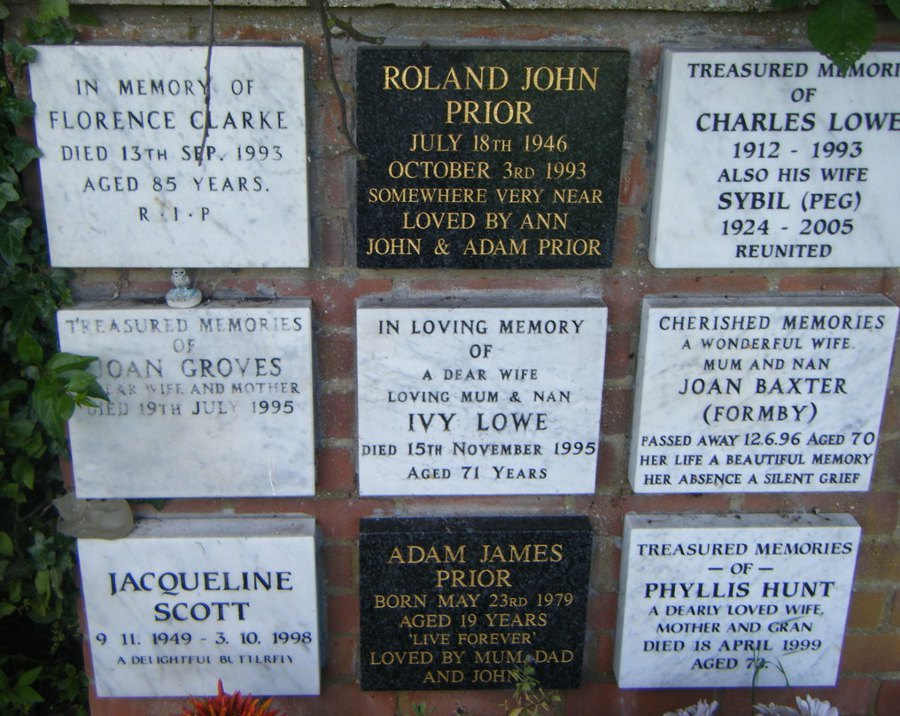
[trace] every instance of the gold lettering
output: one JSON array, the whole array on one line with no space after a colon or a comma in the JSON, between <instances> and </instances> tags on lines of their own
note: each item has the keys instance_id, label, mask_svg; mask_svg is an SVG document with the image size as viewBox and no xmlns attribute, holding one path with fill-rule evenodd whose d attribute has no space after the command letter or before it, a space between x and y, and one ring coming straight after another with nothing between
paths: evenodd
<instances>
[{"instance_id":1,"label":"gold lettering","mask_svg":"<svg viewBox=\"0 0 900 716\"><path fill-rule=\"evenodd\" d=\"M471 100L446 100L446 107L445 124L477 124L482 125L497 124L501 125L514 124L533 124L530 114L532 107L531 102L520 100L513 102L505 99L500 101L488 100L481 101Z\"/></svg>"},{"instance_id":2,"label":"gold lettering","mask_svg":"<svg viewBox=\"0 0 900 716\"><path fill-rule=\"evenodd\" d=\"M498 239L482 238L480 239L471 239L467 240L466 245L463 251L463 255L476 255L480 256L489 255L521 255L523 256L528 254L527 247L528 239Z\"/></svg>"}]
</instances>

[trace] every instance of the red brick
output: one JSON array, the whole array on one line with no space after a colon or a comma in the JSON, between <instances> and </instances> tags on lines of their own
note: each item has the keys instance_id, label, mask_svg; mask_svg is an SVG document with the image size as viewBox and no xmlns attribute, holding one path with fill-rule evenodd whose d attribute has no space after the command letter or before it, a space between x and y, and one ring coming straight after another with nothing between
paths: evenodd
<instances>
[{"instance_id":1,"label":"red brick","mask_svg":"<svg viewBox=\"0 0 900 716\"><path fill-rule=\"evenodd\" d=\"M90 710L91 716L170 716L181 713L186 705L188 699L135 699L113 698L97 698L91 688L90 703ZM211 690L215 691L216 685L212 684Z\"/></svg>"},{"instance_id":2,"label":"red brick","mask_svg":"<svg viewBox=\"0 0 900 716\"><path fill-rule=\"evenodd\" d=\"M421 293L448 292L457 293L469 291L487 291L491 290L528 291L529 300L540 303L540 292L555 292L571 288L571 280L563 276L536 276L532 274L519 275L506 273L485 277L472 277L447 275L411 280L409 284L411 293Z\"/></svg>"},{"instance_id":3,"label":"red brick","mask_svg":"<svg viewBox=\"0 0 900 716\"><path fill-rule=\"evenodd\" d=\"M384 278L372 278L370 279L359 279L353 282L347 282L336 280L329 280L316 282L311 285L309 294L313 300L314 314L319 322L351 328L355 323L355 299L360 296L388 292L392 289L392 280Z\"/></svg>"},{"instance_id":4,"label":"red brick","mask_svg":"<svg viewBox=\"0 0 900 716\"><path fill-rule=\"evenodd\" d=\"M406 708L398 712L405 716L414 714L413 708L418 704L425 704L427 716L501 716L507 713L503 706L504 699L509 699L511 695L510 691L492 690L459 690L455 691L416 691L405 694L404 699Z\"/></svg>"},{"instance_id":5,"label":"red brick","mask_svg":"<svg viewBox=\"0 0 900 716\"><path fill-rule=\"evenodd\" d=\"M644 286L645 294L698 294L731 295L767 292L769 285L767 277L757 273L727 272L683 271L679 272L664 271L648 275Z\"/></svg>"},{"instance_id":6,"label":"red brick","mask_svg":"<svg viewBox=\"0 0 900 716\"><path fill-rule=\"evenodd\" d=\"M358 636L360 616L358 594L332 594L328 596L327 613L328 633L332 636L349 635Z\"/></svg>"},{"instance_id":7,"label":"red brick","mask_svg":"<svg viewBox=\"0 0 900 716\"><path fill-rule=\"evenodd\" d=\"M182 499L164 499L161 512L176 513L181 512L199 514L220 513L234 507L237 502L237 499L221 498L186 498ZM135 513L140 512L144 514L157 513L159 502L142 501L140 499L132 503Z\"/></svg>"},{"instance_id":8,"label":"red brick","mask_svg":"<svg viewBox=\"0 0 900 716\"><path fill-rule=\"evenodd\" d=\"M323 547L320 553L323 563L326 584L329 589L353 589L355 585L355 573L356 551L353 547L342 545L331 545Z\"/></svg>"},{"instance_id":9,"label":"red brick","mask_svg":"<svg viewBox=\"0 0 900 716\"><path fill-rule=\"evenodd\" d=\"M310 100L310 107L306 116L310 118L311 136L317 141L311 142L310 155L316 157L326 157L347 154L351 149L350 145L342 130L342 124L340 116L341 107L329 79L318 85ZM325 207L332 206L326 203Z\"/></svg>"},{"instance_id":10,"label":"red brick","mask_svg":"<svg viewBox=\"0 0 900 716\"><path fill-rule=\"evenodd\" d=\"M320 397L319 426L325 438L352 438L355 433L355 413L356 403L354 394L340 393L342 394L325 394Z\"/></svg>"},{"instance_id":11,"label":"red brick","mask_svg":"<svg viewBox=\"0 0 900 716\"><path fill-rule=\"evenodd\" d=\"M614 643L614 636L609 633L601 633L592 634L590 638L586 640L585 651L585 662L588 668L597 674L608 675L612 675L613 669Z\"/></svg>"},{"instance_id":12,"label":"red brick","mask_svg":"<svg viewBox=\"0 0 900 716\"><path fill-rule=\"evenodd\" d=\"M350 160L348 156L342 155L333 155L316 158L311 164L308 178L310 200L311 212L314 216L318 214L317 207L322 207L326 214L330 211L339 208L349 207L351 202L351 191L348 168Z\"/></svg>"},{"instance_id":13,"label":"red brick","mask_svg":"<svg viewBox=\"0 0 900 716\"><path fill-rule=\"evenodd\" d=\"M318 376L320 380L342 379L355 379L355 341L352 336L345 334L325 334L316 336L315 343L318 358L317 365Z\"/></svg>"},{"instance_id":14,"label":"red brick","mask_svg":"<svg viewBox=\"0 0 900 716\"><path fill-rule=\"evenodd\" d=\"M604 435L616 435L629 432L631 427L633 390L612 388L604 391L602 403L601 428Z\"/></svg>"},{"instance_id":15,"label":"red brick","mask_svg":"<svg viewBox=\"0 0 900 716\"><path fill-rule=\"evenodd\" d=\"M898 507L896 499L886 499L885 494L874 492L863 493L826 493L752 494L744 497L744 509L753 512L808 512L815 509L822 512L849 513L858 521L865 535L870 536L878 534L893 534L897 521Z\"/></svg>"},{"instance_id":16,"label":"red brick","mask_svg":"<svg viewBox=\"0 0 900 716\"><path fill-rule=\"evenodd\" d=\"M611 716L658 716L667 711L694 704L701 698L711 699L709 690L621 690L613 683L585 683L578 689L566 693L566 716L597 716L609 714Z\"/></svg>"},{"instance_id":17,"label":"red brick","mask_svg":"<svg viewBox=\"0 0 900 716\"><path fill-rule=\"evenodd\" d=\"M586 622L589 628L596 632L614 629L616 624L618 597L617 593L612 591L603 591L589 596Z\"/></svg>"},{"instance_id":18,"label":"red brick","mask_svg":"<svg viewBox=\"0 0 900 716\"><path fill-rule=\"evenodd\" d=\"M624 515L629 512L635 512L641 514L649 513L700 514L719 514L728 512L729 496L720 494L705 494L701 495L687 494L641 495L629 494L605 498L598 498L592 501L587 513L597 521L597 528L601 533L621 536L623 532Z\"/></svg>"},{"instance_id":19,"label":"red brick","mask_svg":"<svg viewBox=\"0 0 900 716\"><path fill-rule=\"evenodd\" d=\"M606 279L603 284L603 295L609 311L608 317L611 330L636 330L640 321L640 299L645 292L642 285L635 280L618 276L613 276Z\"/></svg>"},{"instance_id":20,"label":"red brick","mask_svg":"<svg viewBox=\"0 0 900 716\"><path fill-rule=\"evenodd\" d=\"M172 283L168 278L155 280L139 278L135 277L128 281L117 285L121 298L156 298L163 299L167 291L172 288ZM197 282L195 278L197 285L205 295L209 295L209 287L201 280Z\"/></svg>"},{"instance_id":21,"label":"red brick","mask_svg":"<svg viewBox=\"0 0 900 716\"><path fill-rule=\"evenodd\" d=\"M641 50L640 55L640 63L639 65L640 77L651 80L655 78L659 67L662 47L658 45L652 45Z\"/></svg>"},{"instance_id":22,"label":"red brick","mask_svg":"<svg viewBox=\"0 0 900 716\"><path fill-rule=\"evenodd\" d=\"M900 680L884 680L880 684L875 710L876 716L896 716L900 711Z\"/></svg>"},{"instance_id":23,"label":"red brick","mask_svg":"<svg viewBox=\"0 0 900 716\"><path fill-rule=\"evenodd\" d=\"M847 625L849 629L875 629L881 622L887 595L881 591L872 592L868 591L855 591L852 593Z\"/></svg>"},{"instance_id":24,"label":"red brick","mask_svg":"<svg viewBox=\"0 0 900 716\"><path fill-rule=\"evenodd\" d=\"M880 444L870 488L872 491L896 493L897 487L897 475L900 470L900 439L882 440ZM891 499L890 495L883 495L886 499Z\"/></svg>"},{"instance_id":25,"label":"red brick","mask_svg":"<svg viewBox=\"0 0 900 716\"><path fill-rule=\"evenodd\" d=\"M647 201L648 179L648 174L646 166L646 154L639 153L627 160L626 170L622 177L619 194L619 202L621 206L641 207Z\"/></svg>"},{"instance_id":26,"label":"red brick","mask_svg":"<svg viewBox=\"0 0 900 716\"><path fill-rule=\"evenodd\" d=\"M350 233L347 221L341 217L328 217L320 216L312 219L312 243L317 255L313 257L312 265L320 265L326 267L343 267L349 257Z\"/></svg>"},{"instance_id":27,"label":"red brick","mask_svg":"<svg viewBox=\"0 0 900 716\"><path fill-rule=\"evenodd\" d=\"M634 359L633 346L633 334L629 332L612 332L607 334L604 379L609 380L616 380L626 378L631 374Z\"/></svg>"},{"instance_id":28,"label":"red brick","mask_svg":"<svg viewBox=\"0 0 900 716\"><path fill-rule=\"evenodd\" d=\"M354 455L349 448L321 448L316 451L317 493L330 492L352 492L355 487Z\"/></svg>"},{"instance_id":29,"label":"red brick","mask_svg":"<svg viewBox=\"0 0 900 716\"><path fill-rule=\"evenodd\" d=\"M900 402L895 388L890 388L886 391L881 430L881 434L888 434L900 431ZM896 441L888 447L887 443L882 442L879 448L879 453L876 458L879 465L883 464L896 465L898 453Z\"/></svg>"},{"instance_id":30,"label":"red brick","mask_svg":"<svg viewBox=\"0 0 900 716\"><path fill-rule=\"evenodd\" d=\"M779 281L778 286L780 292L789 293L817 292L834 293L851 292L880 293L882 289L882 278L880 272L864 271L843 271L839 273L815 271L807 273L783 276Z\"/></svg>"},{"instance_id":31,"label":"red brick","mask_svg":"<svg viewBox=\"0 0 900 716\"><path fill-rule=\"evenodd\" d=\"M357 638L344 636L337 636L329 639L328 650L325 662L325 680L332 681L344 679L349 680L354 679L356 672L356 664L359 644Z\"/></svg>"},{"instance_id":32,"label":"red brick","mask_svg":"<svg viewBox=\"0 0 900 716\"><path fill-rule=\"evenodd\" d=\"M320 697L310 697L299 699L285 699L273 702L273 706L279 706L292 716L335 716L339 714L356 714L360 716L395 716L397 696L391 692L364 692L355 684L324 684Z\"/></svg>"},{"instance_id":33,"label":"red brick","mask_svg":"<svg viewBox=\"0 0 900 716\"><path fill-rule=\"evenodd\" d=\"M843 672L851 672L874 673L896 671L900 670L900 633L887 633L865 634L847 633L845 637L842 653L841 668Z\"/></svg>"},{"instance_id":34,"label":"red brick","mask_svg":"<svg viewBox=\"0 0 900 716\"><path fill-rule=\"evenodd\" d=\"M614 489L621 488L627 485L627 462L620 440L610 439L604 439L600 444L597 465L597 488Z\"/></svg>"},{"instance_id":35,"label":"red brick","mask_svg":"<svg viewBox=\"0 0 900 716\"><path fill-rule=\"evenodd\" d=\"M595 536L594 541L595 545L591 573L591 582L597 588L606 591L615 589L618 585L620 566L621 550L608 538L599 538Z\"/></svg>"},{"instance_id":36,"label":"red brick","mask_svg":"<svg viewBox=\"0 0 900 716\"><path fill-rule=\"evenodd\" d=\"M618 269L623 269L634 264L635 257L635 244L642 224L637 216L621 216L618 222L614 243L612 265Z\"/></svg>"},{"instance_id":37,"label":"red brick","mask_svg":"<svg viewBox=\"0 0 900 716\"><path fill-rule=\"evenodd\" d=\"M306 510L316 515L318 527L322 532L323 536L329 539L345 539L354 540L358 538L359 530L359 519L363 517L380 516L393 513L393 501L368 498L362 499L330 499L324 500L320 498L305 504Z\"/></svg>"},{"instance_id":38,"label":"red brick","mask_svg":"<svg viewBox=\"0 0 900 716\"><path fill-rule=\"evenodd\" d=\"M861 548L857 563L856 580L896 581L900 580L900 560L897 556L898 552L896 542L886 541L888 542L864 542Z\"/></svg>"}]
</instances>

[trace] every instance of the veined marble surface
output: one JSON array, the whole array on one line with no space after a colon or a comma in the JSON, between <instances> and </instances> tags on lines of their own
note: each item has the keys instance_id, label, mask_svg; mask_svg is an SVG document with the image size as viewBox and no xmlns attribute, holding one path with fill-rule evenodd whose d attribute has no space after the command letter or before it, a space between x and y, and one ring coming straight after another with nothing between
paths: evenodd
<instances>
[{"instance_id":1,"label":"veined marble surface","mask_svg":"<svg viewBox=\"0 0 900 716\"><path fill-rule=\"evenodd\" d=\"M83 305L60 311L57 318L61 350L99 358L92 368L111 400L95 408L78 408L68 424L77 495L84 498L127 497L297 496L315 493L311 319L310 301L301 299L259 304L213 303L190 309L175 309L160 305L114 307L110 304Z\"/></svg>"},{"instance_id":2,"label":"veined marble surface","mask_svg":"<svg viewBox=\"0 0 900 716\"><path fill-rule=\"evenodd\" d=\"M38 47L38 60L30 66L37 143L43 153L40 166L52 264L59 266L164 267L302 267L309 266L306 131L303 47L214 46L210 61L209 135L203 142L207 48L202 46L67 46Z\"/></svg>"},{"instance_id":3,"label":"veined marble surface","mask_svg":"<svg viewBox=\"0 0 900 716\"><path fill-rule=\"evenodd\" d=\"M900 212L897 196L896 166L900 151L896 68L900 52L872 51L855 65L850 76L841 77L829 60L816 52L780 51L713 51L665 50L662 59L657 169L653 197L650 258L654 266L667 268L718 267L741 268L792 267L887 267L900 265L900 245L895 238Z\"/></svg>"},{"instance_id":4,"label":"veined marble surface","mask_svg":"<svg viewBox=\"0 0 900 716\"><path fill-rule=\"evenodd\" d=\"M319 630L314 519L305 517L219 518L193 517L142 520L129 537L115 540L78 539L78 551L96 691L99 697L164 697L215 694L217 679L222 679L225 690L264 695L319 694Z\"/></svg>"},{"instance_id":5,"label":"veined marble surface","mask_svg":"<svg viewBox=\"0 0 900 716\"><path fill-rule=\"evenodd\" d=\"M360 495L457 495L590 493L594 491L604 364L607 308L599 305L459 308L360 306L357 311L357 346Z\"/></svg>"},{"instance_id":6,"label":"veined marble surface","mask_svg":"<svg viewBox=\"0 0 900 716\"><path fill-rule=\"evenodd\" d=\"M755 681L757 686L807 686L833 686L836 682L861 530L851 515L842 514L629 515L625 516L614 666L619 688L749 687Z\"/></svg>"},{"instance_id":7,"label":"veined marble surface","mask_svg":"<svg viewBox=\"0 0 900 716\"><path fill-rule=\"evenodd\" d=\"M629 475L635 492L809 492L867 490L873 470L897 324L898 308L882 296L832 297L649 297L644 298L637 374Z\"/></svg>"}]
</instances>

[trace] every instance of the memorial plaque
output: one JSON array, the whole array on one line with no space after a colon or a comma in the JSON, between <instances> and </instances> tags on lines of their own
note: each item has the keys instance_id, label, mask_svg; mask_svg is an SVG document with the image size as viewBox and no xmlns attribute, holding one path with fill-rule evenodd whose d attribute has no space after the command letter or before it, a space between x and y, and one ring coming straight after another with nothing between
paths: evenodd
<instances>
[{"instance_id":1,"label":"memorial plaque","mask_svg":"<svg viewBox=\"0 0 900 716\"><path fill-rule=\"evenodd\" d=\"M359 50L357 62L357 142L364 157L358 162L357 231L358 266L375 268L589 268L610 266L617 210L628 52L607 50L368 48Z\"/></svg>"},{"instance_id":2,"label":"memorial plaque","mask_svg":"<svg viewBox=\"0 0 900 716\"><path fill-rule=\"evenodd\" d=\"M300 299L273 303L214 303L191 309L174 309L158 305L86 304L57 313L61 350L100 358L90 367L111 399L95 408L78 408L68 423L76 491L81 498L134 497L291 496L315 494L311 325L310 301Z\"/></svg>"},{"instance_id":3,"label":"memorial plaque","mask_svg":"<svg viewBox=\"0 0 900 716\"><path fill-rule=\"evenodd\" d=\"M208 122L204 122L207 48L203 46L69 46L40 46L37 61L30 66L37 143L43 153L40 164L51 259L55 266L164 267L302 267L309 266L306 133L303 51L301 47L215 46L211 54Z\"/></svg>"},{"instance_id":4,"label":"memorial plaque","mask_svg":"<svg viewBox=\"0 0 900 716\"><path fill-rule=\"evenodd\" d=\"M547 307L461 307L453 308L360 306L357 311L357 352L359 443L358 466L360 495L449 495L594 493L603 375L607 308L597 305Z\"/></svg>"},{"instance_id":5,"label":"memorial plaque","mask_svg":"<svg viewBox=\"0 0 900 716\"><path fill-rule=\"evenodd\" d=\"M629 515L625 517L614 668L620 688L769 687L834 686L836 682L861 530L850 514L762 515Z\"/></svg>"},{"instance_id":6,"label":"memorial plaque","mask_svg":"<svg viewBox=\"0 0 900 716\"><path fill-rule=\"evenodd\" d=\"M898 308L882 296L818 297L744 297L739 299L697 297L675 298L650 297L644 298L629 477L635 492L814 492L867 490L873 470L897 323Z\"/></svg>"},{"instance_id":7,"label":"memorial plaque","mask_svg":"<svg viewBox=\"0 0 900 716\"><path fill-rule=\"evenodd\" d=\"M476 518L414 518L364 519L360 520L361 684L363 690L512 689L526 664L535 666L537 681L545 688L576 688L580 682L592 535L587 517L480 517Z\"/></svg>"},{"instance_id":8,"label":"memorial plaque","mask_svg":"<svg viewBox=\"0 0 900 716\"><path fill-rule=\"evenodd\" d=\"M900 52L870 51L843 75L826 57L815 52L779 51L663 51L657 171L652 216L650 259L655 266L666 268L693 267L761 268L766 267L876 267L900 265L900 245L896 240L896 228L900 220L896 175L900 114L896 101L900 71Z\"/></svg>"},{"instance_id":9,"label":"memorial plaque","mask_svg":"<svg viewBox=\"0 0 900 716\"><path fill-rule=\"evenodd\" d=\"M215 693L218 678L227 690L270 695L319 694L319 630L314 519L302 517L240 518L194 517L140 520L134 532L124 539L78 539L78 551L96 693L101 697L172 697Z\"/></svg>"}]
</instances>

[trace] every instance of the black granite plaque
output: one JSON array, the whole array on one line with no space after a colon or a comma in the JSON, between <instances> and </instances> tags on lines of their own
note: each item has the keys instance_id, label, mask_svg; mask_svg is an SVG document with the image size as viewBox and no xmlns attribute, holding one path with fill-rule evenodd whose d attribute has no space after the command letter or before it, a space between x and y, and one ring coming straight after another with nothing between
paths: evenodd
<instances>
[{"instance_id":1,"label":"black granite plaque","mask_svg":"<svg viewBox=\"0 0 900 716\"><path fill-rule=\"evenodd\" d=\"M540 685L550 688L574 688L580 684L592 534L587 517L479 517L475 518L362 518L360 525L361 666L363 690L432 689L511 689L526 664L533 664Z\"/></svg>"},{"instance_id":2,"label":"black granite plaque","mask_svg":"<svg viewBox=\"0 0 900 716\"><path fill-rule=\"evenodd\" d=\"M415 49L373 48L359 50L357 73L357 142L364 156L358 161L357 232L358 266L381 268L573 268L610 266L616 219L628 53L610 50Z\"/></svg>"}]
</instances>

